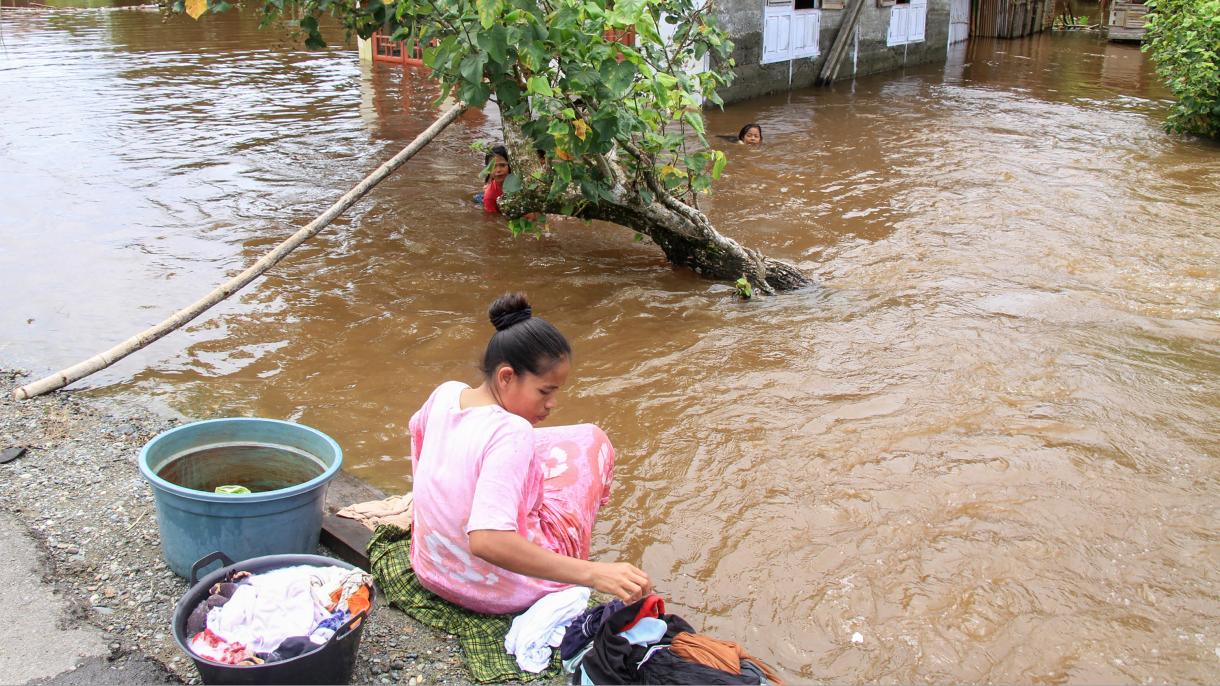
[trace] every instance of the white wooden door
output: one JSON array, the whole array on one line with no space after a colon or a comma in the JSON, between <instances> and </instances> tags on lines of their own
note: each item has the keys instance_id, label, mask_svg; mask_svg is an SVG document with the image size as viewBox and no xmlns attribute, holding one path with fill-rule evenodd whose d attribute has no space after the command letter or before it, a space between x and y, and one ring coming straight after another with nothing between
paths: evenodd
<instances>
[{"instance_id":1,"label":"white wooden door","mask_svg":"<svg viewBox=\"0 0 1220 686\"><path fill-rule=\"evenodd\" d=\"M819 55L820 15L820 9L794 11L792 22L792 40L793 58L811 57Z\"/></svg>"},{"instance_id":2,"label":"white wooden door","mask_svg":"<svg viewBox=\"0 0 1220 686\"><path fill-rule=\"evenodd\" d=\"M908 24L907 43L922 42L925 40L927 8L927 0L911 0L908 12Z\"/></svg>"},{"instance_id":3,"label":"white wooden door","mask_svg":"<svg viewBox=\"0 0 1220 686\"><path fill-rule=\"evenodd\" d=\"M890 26L887 35L887 46L893 46L924 41L926 30L927 0L912 0L909 4L891 6Z\"/></svg>"},{"instance_id":4,"label":"white wooden door","mask_svg":"<svg viewBox=\"0 0 1220 686\"><path fill-rule=\"evenodd\" d=\"M950 17L949 34L948 41L950 45L962 42L968 40L969 36L969 26L970 0L950 0Z\"/></svg>"},{"instance_id":5,"label":"white wooden door","mask_svg":"<svg viewBox=\"0 0 1220 686\"><path fill-rule=\"evenodd\" d=\"M773 5L769 4L765 7L764 20L762 64L788 60L792 58L792 27L794 10L790 0L781 5Z\"/></svg>"},{"instance_id":6,"label":"white wooden door","mask_svg":"<svg viewBox=\"0 0 1220 686\"><path fill-rule=\"evenodd\" d=\"M907 40L909 17L909 5L896 5L891 8L889 28L887 34L887 46L893 46L905 44Z\"/></svg>"}]
</instances>

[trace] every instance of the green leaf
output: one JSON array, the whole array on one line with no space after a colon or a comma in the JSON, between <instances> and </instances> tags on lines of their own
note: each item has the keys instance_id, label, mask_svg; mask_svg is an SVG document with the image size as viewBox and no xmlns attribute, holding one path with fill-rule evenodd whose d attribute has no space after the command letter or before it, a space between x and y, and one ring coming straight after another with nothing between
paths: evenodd
<instances>
[{"instance_id":1,"label":"green leaf","mask_svg":"<svg viewBox=\"0 0 1220 686\"><path fill-rule=\"evenodd\" d=\"M548 81L542 76L534 75L529 78L527 82L527 93L534 95L540 95L548 97L553 97L554 93Z\"/></svg>"},{"instance_id":2,"label":"green leaf","mask_svg":"<svg viewBox=\"0 0 1220 686\"><path fill-rule=\"evenodd\" d=\"M582 195L591 202L597 202L600 196L597 185L593 180L585 178L580 180L580 184Z\"/></svg>"},{"instance_id":3,"label":"green leaf","mask_svg":"<svg viewBox=\"0 0 1220 686\"><path fill-rule=\"evenodd\" d=\"M683 121L693 128L701 138L704 136L704 124L701 116L698 112L690 111L685 111L682 116Z\"/></svg>"},{"instance_id":4,"label":"green leaf","mask_svg":"<svg viewBox=\"0 0 1220 686\"><path fill-rule=\"evenodd\" d=\"M744 275L735 281L735 286L737 294L744 299L749 299L753 297L753 287Z\"/></svg>"},{"instance_id":5,"label":"green leaf","mask_svg":"<svg viewBox=\"0 0 1220 686\"><path fill-rule=\"evenodd\" d=\"M510 219L508 222L508 227L514 237L518 237L523 233L529 230L533 227L533 222L523 217Z\"/></svg>"},{"instance_id":6,"label":"green leaf","mask_svg":"<svg viewBox=\"0 0 1220 686\"><path fill-rule=\"evenodd\" d=\"M523 102L521 89L517 83L513 81L505 81L499 84L496 92L501 105L511 109Z\"/></svg>"},{"instance_id":7,"label":"green leaf","mask_svg":"<svg viewBox=\"0 0 1220 686\"><path fill-rule=\"evenodd\" d=\"M522 187L521 177L515 173L510 173L504 180L502 189L504 194L514 194L520 192Z\"/></svg>"},{"instance_id":8,"label":"green leaf","mask_svg":"<svg viewBox=\"0 0 1220 686\"><path fill-rule=\"evenodd\" d=\"M487 52L490 59L502 65L506 65L508 60L507 55L507 31L504 26L496 24L489 29L479 33L476 38L476 42L480 48Z\"/></svg>"},{"instance_id":9,"label":"green leaf","mask_svg":"<svg viewBox=\"0 0 1220 686\"><path fill-rule=\"evenodd\" d=\"M727 158L723 151L717 150L714 153L714 160L711 175L713 179L719 179L721 174L727 163Z\"/></svg>"},{"instance_id":10,"label":"green leaf","mask_svg":"<svg viewBox=\"0 0 1220 686\"><path fill-rule=\"evenodd\" d=\"M480 24L484 30L490 29L496 22L503 8L503 0L476 0L477 7Z\"/></svg>"},{"instance_id":11,"label":"green leaf","mask_svg":"<svg viewBox=\"0 0 1220 686\"><path fill-rule=\"evenodd\" d=\"M485 84L480 82L476 84L469 83L465 83L458 89L458 97L470 106L477 109L482 107L487 101L490 96L490 88Z\"/></svg>"},{"instance_id":12,"label":"green leaf","mask_svg":"<svg viewBox=\"0 0 1220 686\"><path fill-rule=\"evenodd\" d=\"M671 95L672 91L658 78L652 79L651 89L657 104L660 108L667 109L672 105Z\"/></svg>"},{"instance_id":13,"label":"green leaf","mask_svg":"<svg viewBox=\"0 0 1220 686\"><path fill-rule=\"evenodd\" d=\"M617 28L622 28L641 23L644 18L643 11L647 4L646 0L617 0L607 14L606 19L607 23Z\"/></svg>"},{"instance_id":14,"label":"green leaf","mask_svg":"<svg viewBox=\"0 0 1220 686\"><path fill-rule=\"evenodd\" d=\"M624 97L630 90L635 76L638 72L636 65L628 61L618 62L614 60L607 60L602 64L601 75L611 98L618 99Z\"/></svg>"},{"instance_id":15,"label":"green leaf","mask_svg":"<svg viewBox=\"0 0 1220 686\"><path fill-rule=\"evenodd\" d=\"M603 107L596 112L593 117L591 123L593 129L600 140L608 142L612 140L620 133L620 121L615 110L611 108Z\"/></svg>"},{"instance_id":16,"label":"green leaf","mask_svg":"<svg viewBox=\"0 0 1220 686\"><path fill-rule=\"evenodd\" d=\"M481 83L483 80L483 70L486 63L487 54L481 51L467 55L462 61L459 69L462 76L467 82L474 83Z\"/></svg>"}]
</instances>

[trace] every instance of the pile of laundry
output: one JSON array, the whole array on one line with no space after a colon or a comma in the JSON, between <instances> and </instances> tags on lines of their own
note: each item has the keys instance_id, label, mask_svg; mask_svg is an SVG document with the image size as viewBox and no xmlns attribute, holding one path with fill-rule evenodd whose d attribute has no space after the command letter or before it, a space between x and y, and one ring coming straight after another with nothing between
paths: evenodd
<instances>
[{"instance_id":1,"label":"pile of laundry","mask_svg":"<svg viewBox=\"0 0 1220 686\"><path fill-rule=\"evenodd\" d=\"M201 658L228 665L251 666L287 660L320 648L344 625L369 609L372 577L362 570L330 566L299 565L256 574L237 570L209 589L209 595L197 605L187 619L185 632L190 650ZM358 627L359 619L351 627Z\"/></svg>"},{"instance_id":2,"label":"pile of laundry","mask_svg":"<svg viewBox=\"0 0 1220 686\"><path fill-rule=\"evenodd\" d=\"M519 666L525 671L540 672L551 662L551 648L559 648L565 671L572 674L571 683L591 685L632 684L744 684L754 686L784 683L771 667L749 654L738 644L698 634L682 617L665 613L664 599L654 593L628 606L617 600L588 609L589 589L576 587L545 596L515 619L505 641L505 649L516 657Z\"/></svg>"}]
</instances>

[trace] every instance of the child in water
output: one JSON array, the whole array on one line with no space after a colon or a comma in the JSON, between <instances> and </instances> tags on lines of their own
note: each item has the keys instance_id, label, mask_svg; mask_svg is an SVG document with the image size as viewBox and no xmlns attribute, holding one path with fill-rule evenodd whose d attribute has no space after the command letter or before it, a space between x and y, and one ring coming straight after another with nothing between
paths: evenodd
<instances>
[{"instance_id":1,"label":"child in water","mask_svg":"<svg viewBox=\"0 0 1220 686\"><path fill-rule=\"evenodd\" d=\"M762 133L760 125L756 123L748 123L740 129L738 136L738 142L748 145L758 145L762 143Z\"/></svg>"},{"instance_id":2,"label":"child in water","mask_svg":"<svg viewBox=\"0 0 1220 686\"><path fill-rule=\"evenodd\" d=\"M498 201L503 194L503 184L508 175L512 172L507 150L503 145L496 145L485 156L485 169L489 170L485 178L485 185L483 191L475 196L475 202L482 205L485 212L491 214L501 214ZM545 215L535 212L524 214L525 218L536 221L541 220L545 224ZM545 153L538 149L539 160L545 163Z\"/></svg>"},{"instance_id":3,"label":"child in water","mask_svg":"<svg viewBox=\"0 0 1220 686\"><path fill-rule=\"evenodd\" d=\"M498 201L503 194L503 184L505 179L511 172L507 149L501 145L496 145L485 156L485 166L488 170L483 191L475 200L482 203L485 212L495 214L500 213Z\"/></svg>"}]
</instances>

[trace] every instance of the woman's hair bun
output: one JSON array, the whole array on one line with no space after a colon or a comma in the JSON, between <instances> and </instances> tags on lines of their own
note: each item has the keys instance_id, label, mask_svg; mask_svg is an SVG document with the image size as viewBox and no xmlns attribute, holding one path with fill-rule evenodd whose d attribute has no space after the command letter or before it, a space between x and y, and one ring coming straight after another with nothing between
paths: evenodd
<instances>
[{"instance_id":1,"label":"woman's hair bun","mask_svg":"<svg viewBox=\"0 0 1220 686\"><path fill-rule=\"evenodd\" d=\"M524 293L516 292L514 293L506 293L498 298L490 307L488 312L490 321L497 331L502 331L516 324L530 319L532 315L532 310Z\"/></svg>"}]
</instances>

